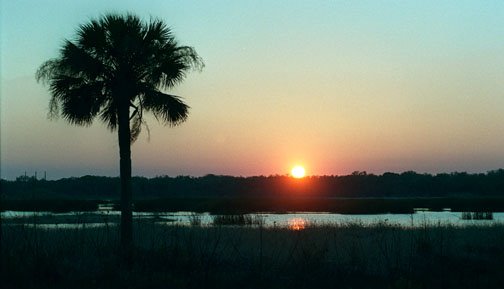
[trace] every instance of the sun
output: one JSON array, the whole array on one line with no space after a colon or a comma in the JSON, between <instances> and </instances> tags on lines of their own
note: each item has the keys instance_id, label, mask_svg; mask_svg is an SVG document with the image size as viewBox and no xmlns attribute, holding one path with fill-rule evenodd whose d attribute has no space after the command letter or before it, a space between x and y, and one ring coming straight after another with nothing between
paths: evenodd
<instances>
[{"instance_id":1,"label":"sun","mask_svg":"<svg viewBox=\"0 0 504 289\"><path fill-rule=\"evenodd\" d=\"M297 178L303 178L305 175L305 171L304 167L300 166L301 165L297 165L292 168L291 173L292 177Z\"/></svg>"}]
</instances>

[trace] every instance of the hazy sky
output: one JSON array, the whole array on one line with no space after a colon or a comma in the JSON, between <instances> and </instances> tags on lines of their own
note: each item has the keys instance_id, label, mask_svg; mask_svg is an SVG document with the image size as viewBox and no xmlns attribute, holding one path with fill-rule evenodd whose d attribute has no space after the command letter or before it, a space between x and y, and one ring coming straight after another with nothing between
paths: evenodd
<instances>
[{"instance_id":1,"label":"hazy sky","mask_svg":"<svg viewBox=\"0 0 504 289\"><path fill-rule=\"evenodd\" d=\"M151 15L164 20L172 27L180 44L193 46L205 61L206 67L201 73L191 73L183 84L170 93L181 95L191 107L189 120L177 128L163 127L150 117L151 139L144 131L132 148L133 174L146 176L165 175L203 175L208 173L238 175L286 174L296 162L305 165L308 174L347 174L359 169L375 173L412 170L429 173L459 171L482 172L504 166L504 1L270 1L186 1L97 1L0 0L1 98L1 178L12 179L21 174L47 171L48 179L84 175L118 175L118 146L116 133L110 133L98 119L92 127L72 127L62 119L51 121L47 119L49 96L48 89L34 80L34 72L43 61L56 56L64 38L73 38L76 26L107 12L133 12L147 20Z\"/></svg>"}]
</instances>

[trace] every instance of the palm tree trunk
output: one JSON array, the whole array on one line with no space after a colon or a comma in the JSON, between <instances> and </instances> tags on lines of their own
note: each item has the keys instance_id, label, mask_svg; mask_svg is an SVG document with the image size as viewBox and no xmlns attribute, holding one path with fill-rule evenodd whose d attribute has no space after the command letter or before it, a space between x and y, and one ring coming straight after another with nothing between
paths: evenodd
<instances>
[{"instance_id":1,"label":"palm tree trunk","mask_svg":"<svg viewBox=\"0 0 504 289\"><path fill-rule=\"evenodd\" d=\"M1 214L3 207L3 190L1 182L0 183L0 256L1 256L3 252L2 243L2 218ZM0 271L3 270L2 266L3 262L0 262Z\"/></svg>"},{"instance_id":2,"label":"palm tree trunk","mask_svg":"<svg viewBox=\"0 0 504 289\"><path fill-rule=\"evenodd\" d=\"M132 227L132 200L131 177L132 172L131 167L131 136L129 120L129 102L121 104L118 110L118 133L120 156L120 170L121 192L121 225L120 229L121 235L121 245L123 250L128 256L131 249L133 236Z\"/></svg>"}]
</instances>

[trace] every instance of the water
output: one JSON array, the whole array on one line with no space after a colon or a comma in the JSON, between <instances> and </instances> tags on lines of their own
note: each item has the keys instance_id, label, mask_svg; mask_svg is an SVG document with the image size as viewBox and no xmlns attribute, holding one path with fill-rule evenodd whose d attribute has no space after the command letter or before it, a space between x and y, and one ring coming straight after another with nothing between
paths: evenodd
<instances>
[{"instance_id":1,"label":"water","mask_svg":"<svg viewBox=\"0 0 504 289\"><path fill-rule=\"evenodd\" d=\"M282 214L265 212L245 215L256 222L258 221L266 227L287 227L293 229L303 229L308 226L318 225L347 224L351 223L369 225L384 223L409 227L417 227L427 225L449 224L454 226L504 224L504 213L493 213L493 220L467 220L463 218L463 213L446 210L438 212L423 210L417 210L412 214L345 214L310 212L293 212ZM40 212L6 211L0 214L7 224L11 222L29 224L35 223L39 226L45 228L65 228L96 227L114 225L119 221L120 211L99 210L94 212L76 212L62 213ZM189 225L195 221L202 226L213 226L214 216L208 213L180 212L134 212L134 220L149 220L157 223L169 225Z\"/></svg>"}]
</instances>

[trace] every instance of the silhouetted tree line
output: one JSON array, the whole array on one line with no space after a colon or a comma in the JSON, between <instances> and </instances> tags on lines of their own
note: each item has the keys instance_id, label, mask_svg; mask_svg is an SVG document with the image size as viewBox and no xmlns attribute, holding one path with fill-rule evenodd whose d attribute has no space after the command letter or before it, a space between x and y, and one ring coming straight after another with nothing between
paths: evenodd
<instances>
[{"instance_id":1,"label":"silhouetted tree line","mask_svg":"<svg viewBox=\"0 0 504 289\"><path fill-rule=\"evenodd\" d=\"M210 174L202 177L180 176L175 177L161 176L152 178L134 177L132 182L135 199L165 197L273 197L285 195L291 196L322 197L435 197L458 196L504 196L504 168L485 173L471 174L463 172L443 173L434 175L428 174L421 174L411 171L400 173L385 173L381 175L369 174L365 172L355 172L349 175L341 176L314 176L301 179L294 179L285 175L242 177L227 176ZM119 197L120 181L118 177L83 176L56 180L38 180L34 178L19 178L15 181L1 180L1 186L5 199L17 199L64 198L87 199L107 199L114 200Z\"/></svg>"}]
</instances>

